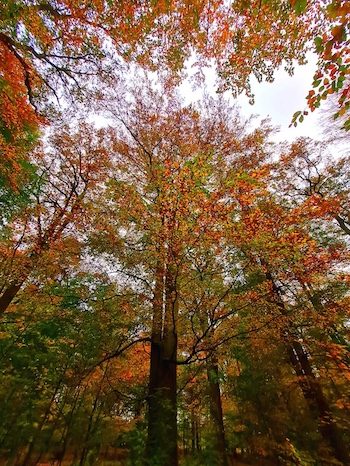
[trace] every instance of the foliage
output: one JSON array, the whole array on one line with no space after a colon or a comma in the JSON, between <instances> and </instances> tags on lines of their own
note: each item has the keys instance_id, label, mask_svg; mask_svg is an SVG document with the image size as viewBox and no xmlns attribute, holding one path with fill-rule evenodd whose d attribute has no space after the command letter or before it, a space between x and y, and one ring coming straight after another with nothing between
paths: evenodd
<instances>
[{"instance_id":1,"label":"foliage","mask_svg":"<svg viewBox=\"0 0 350 466\"><path fill-rule=\"evenodd\" d=\"M20 172L21 160L27 161L28 142L41 126L53 120L55 101L62 102L72 99L70 105L80 100L88 105L87 92L100 87L102 79L107 79L112 86L128 73L122 64L134 64L158 73L168 87L177 83L183 78L185 65L194 53L198 72L196 76L200 79L202 68L214 64L217 70L219 91L230 89L234 96L244 91L254 101L249 80L253 74L259 80L273 81L274 70L283 64L291 75L294 61L305 63L307 50L313 49L319 56L318 70L308 98L308 105L312 111L331 93L340 91L338 116L346 113L349 106L348 85L343 86L348 73L349 49L347 36L349 12L347 2L332 0L324 2L252 0L228 2L217 0L209 2L178 0L174 2L160 1L135 2L131 1L117 2L95 0L80 2L68 0L42 2L17 0L2 2L0 22L1 90L0 144L3 155L0 175L15 190L19 182L14 172ZM292 120L301 122L307 112L297 112Z\"/></svg>"},{"instance_id":2,"label":"foliage","mask_svg":"<svg viewBox=\"0 0 350 466\"><path fill-rule=\"evenodd\" d=\"M333 160L320 155L320 146L305 138L280 148L268 140L273 128L265 121L253 129L221 95L184 108L176 92L158 92L146 78L120 95L118 91L97 104L109 118L110 127L100 128L82 121L58 121L28 154L35 169L27 200L11 211L1 237L1 289L2 317L0 335L1 398L0 451L7 464L32 465L47 461L93 464L111 460L125 464L178 464L169 454L174 446L183 464L228 464L231 459L258 464L345 464L349 431L349 345L348 158ZM161 441L151 450L153 439Z\"/></svg>"}]
</instances>

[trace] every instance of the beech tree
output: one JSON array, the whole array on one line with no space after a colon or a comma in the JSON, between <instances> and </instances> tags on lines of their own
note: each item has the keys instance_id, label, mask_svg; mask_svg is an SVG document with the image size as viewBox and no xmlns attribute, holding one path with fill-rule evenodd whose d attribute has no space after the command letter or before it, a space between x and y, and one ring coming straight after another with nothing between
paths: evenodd
<instances>
[{"instance_id":1,"label":"beech tree","mask_svg":"<svg viewBox=\"0 0 350 466\"><path fill-rule=\"evenodd\" d=\"M349 360L348 325L349 313L348 234L337 217L347 226L348 184L347 159L318 161L318 146L304 139L280 148L268 140L273 130L265 120L255 128L222 98L203 98L201 103L185 106L174 91L154 88L145 78L137 86L118 89L96 103L110 125L101 129L83 122L60 125L41 140L43 145L28 154L36 170L25 206L13 211L1 231L3 309L0 335L2 392L0 443L2 457L11 464L33 465L45 460L82 465L107 460L137 464L227 464L240 453L243 461L282 465L286 462L313 461L348 464Z\"/></svg>"},{"instance_id":2,"label":"beech tree","mask_svg":"<svg viewBox=\"0 0 350 466\"><path fill-rule=\"evenodd\" d=\"M267 156L269 150L267 140L270 129L266 124L250 134L246 132L237 115L222 101L208 100L205 109L181 108L179 101L174 98L167 101L150 88L146 95L137 90L131 96L133 104L128 100L124 108L110 102L107 107L118 125L115 134L115 175L108 189L108 203L104 208L105 216L95 240L95 244L116 260L115 265L122 275L135 277L149 297L146 317L152 318L152 327L147 319L144 324L150 333L151 347L148 428L148 458L151 463L157 461L161 464L177 464L176 425L176 367L199 359L208 360L208 374L217 371L214 352L234 330L220 324L231 317L232 311L224 308L226 296L231 293L234 277L225 284L225 275L233 265L224 261L225 230L234 226L231 222L239 205L235 196L247 197L254 194L244 193L244 188L253 192L260 172L253 167ZM206 283L197 287L196 282L206 275L210 277L214 268L219 269L216 273L218 284L213 290L206 290ZM214 403L214 390L219 394L213 377L210 386L212 397L212 412L219 416L219 405ZM250 161L245 168L245 157L250 157ZM215 282L212 276L209 283L212 288ZM217 417L218 426L223 421ZM242 175L251 172L251 177ZM227 120L232 115L234 121Z\"/></svg>"},{"instance_id":3,"label":"beech tree","mask_svg":"<svg viewBox=\"0 0 350 466\"><path fill-rule=\"evenodd\" d=\"M271 293L267 299L275 306L274 312L280 313L281 339L285 341L291 364L300 380L300 387L306 399L310 403L310 409L314 411L319 418L320 430L325 441L330 443L336 458L346 464L348 461L343 433L340 429L332 413L332 409L321 384L310 361L311 357L307 342L310 337L305 327L304 317L298 323L297 316L293 314L289 324L289 314L293 312L293 308L301 306L309 321L316 325L317 313L322 313L319 300L323 288L326 280L331 280L331 276L337 272L333 269L342 263L342 253L345 244L329 242L321 245L312 238L312 224L308 222L308 213L298 205L286 203L284 207L265 201L251 205L246 211L244 222L246 226L242 232L246 241L253 241L248 253L253 255L271 287ZM323 216L317 209L313 214L312 221L317 219L317 215ZM271 213L278 208L278 216ZM259 227L255 221L259 217ZM299 169L298 176L303 177ZM265 251L260 248L263 243ZM341 281L339 275L336 280Z\"/></svg>"}]
</instances>

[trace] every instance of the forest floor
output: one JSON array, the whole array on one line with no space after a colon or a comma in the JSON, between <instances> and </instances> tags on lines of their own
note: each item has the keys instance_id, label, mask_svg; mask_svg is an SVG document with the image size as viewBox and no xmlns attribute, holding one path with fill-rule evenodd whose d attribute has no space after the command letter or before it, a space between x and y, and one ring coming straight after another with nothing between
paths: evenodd
<instances>
[{"instance_id":1,"label":"forest floor","mask_svg":"<svg viewBox=\"0 0 350 466\"><path fill-rule=\"evenodd\" d=\"M121 466L130 465L130 458L128 461L126 449L114 449L110 448L107 454L103 454L94 459L88 457L85 464L96 466ZM65 459L61 463L52 455L46 455L42 457L37 464L37 466L56 466L60 463L60 466L72 466L79 463L79 459L74 458L73 454L67 454ZM228 459L228 466L276 466L276 463L263 458L254 461L241 458L234 458L232 457ZM202 462L199 458L195 459L189 455L184 456L180 451L179 464L181 466L203 466ZM14 458L10 462L0 457L0 466L5 466L11 463L12 464L14 459L16 464L23 464L23 459L21 462L21 458ZM216 465L209 463L213 466Z\"/></svg>"},{"instance_id":2,"label":"forest floor","mask_svg":"<svg viewBox=\"0 0 350 466\"><path fill-rule=\"evenodd\" d=\"M93 463L97 466L125 466L125 463L121 462L112 461L108 460L109 461L104 461ZM48 462L44 462L42 463L38 463L37 466L55 466L56 463ZM251 465L251 463L235 462L231 464L235 466L246 466ZM72 463L69 461L63 461L61 465L62 466L72 466ZM264 466L275 466L273 465L268 465L264 463ZM256 466L262 466L257 464L256 464Z\"/></svg>"}]
</instances>

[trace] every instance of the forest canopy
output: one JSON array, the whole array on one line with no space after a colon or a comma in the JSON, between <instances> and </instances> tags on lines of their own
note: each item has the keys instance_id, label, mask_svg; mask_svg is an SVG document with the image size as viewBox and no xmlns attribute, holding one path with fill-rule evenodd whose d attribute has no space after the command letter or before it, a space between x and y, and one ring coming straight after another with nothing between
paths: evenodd
<instances>
[{"instance_id":1,"label":"forest canopy","mask_svg":"<svg viewBox=\"0 0 350 466\"><path fill-rule=\"evenodd\" d=\"M318 67L303 109L290 116L293 124L301 124L305 116L331 97L346 145L349 122L349 4L344 1L160 1L22 1L3 1L0 16L1 95L0 138L1 155L0 182L0 379L0 463L8 466L120 464L159 466L198 465L349 465L350 418L349 313L350 166L348 153L340 145L336 158L329 149L331 142L300 138L290 143L276 144L271 137L276 130L269 122L243 117L238 106L224 95L245 93L253 100L250 78L272 81L276 69L283 65L292 75L294 63L304 64L308 50L318 54ZM216 96L204 93L199 101L185 105L176 86L184 80L190 58L194 63L200 87L202 70L211 65L217 73ZM96 116L104 118L98 126Z\"/></svg>"}]
</instances>

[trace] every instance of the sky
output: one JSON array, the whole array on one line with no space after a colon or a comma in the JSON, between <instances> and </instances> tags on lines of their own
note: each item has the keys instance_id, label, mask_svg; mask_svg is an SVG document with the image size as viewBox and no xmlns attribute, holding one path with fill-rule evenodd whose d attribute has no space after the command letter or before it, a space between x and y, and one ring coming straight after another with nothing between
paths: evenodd
<instances>
[{"instance_id":1,"label":"sky","mask_svg":"<svg viewBox=\"0 0 350 466\"><path fill-rule=\"evenodd\" d=\"M244 115L248 116L252 113L257 114L264 118L270 116L272 124L280 127L280 133L274 138L277 140L286 140L291 141L300 136L308 136L316 139L321 137L318 123L320 112L318 109L312 113L310 112L304 119L303 123L298 123L297 127L289 127L293 114L297 111L302 111L307 110L306 96L312 87L313 77L316 67L316 57L310 54L308 58L308 64L302 66L296 65L294 76L290 76L283 68L278 70L275 75L275 79L273 83L259 83L254 79L252 82L252 90L255 95L255 104L251 106L248 102L248 98L242 95L238 99Z\"/></svg>"},{"instance_id":2,"label":"sky","mask_svg":"<svg viewBox=\"0 0 350 466\"><path fill-rule=\"evenodd\" d=\"M256 79L252 77L252 90L255 95L255 105L250 105L246 96L240 95L237 100L241 107L242 113L245 117L249 117L252 113L261 116L258 120L263 119L269 116L273 126L280 126L280 131L272 138L276 141L292 141L301 136L307 136L319 140L322 136L320 132L318 123L320 112L318 108L314 113L309 112L302 123L299 123L297 127L289 127L293 114L297 111L307 110L306 96L312 87L313 78L316 68L316 56L309 54L308 59L308 64L302 66L296 65L294 75L290 77L287 72L282 68L275 72L275 79L273 83L258 83ZM184 83L181 87L181 91L186 100L195 100L200 98L200 91L192 92L190 84ZM214 74L213 70L209 70L206 74L206 84L208 92L212 89L215 92Z\"/></svg>"}]
</instances>

